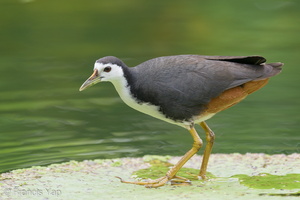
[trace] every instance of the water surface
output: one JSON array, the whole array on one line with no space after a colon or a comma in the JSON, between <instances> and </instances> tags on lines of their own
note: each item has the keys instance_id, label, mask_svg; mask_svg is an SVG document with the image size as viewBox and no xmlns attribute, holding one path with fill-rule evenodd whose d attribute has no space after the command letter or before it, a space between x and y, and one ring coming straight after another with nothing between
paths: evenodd
<instances>
[{"instance_id":1,"label":"water surface","mask_svg":"<svg viewBox=\"0 0 300 200\"><path fill-rule=\"evenodd\" d=\"M134 66L150 58L167 55L186 54L221 55L263 55L271 62L281 61L285 63L283 74L273 78L266 87L251 95L247 99L236 106L217 115L207 122L216 133L216 142L212 153L257 152L272 154L285 153L299 153L300 139L298 131L300 122L299 118L300 104L298 59L300 54L299 26L300 22L300 3L296 1L272 1L268 0L252 1L173 1L138 1L134 0L120 1L76 0L72 1L44 0L2 0L0 4L0 72L1 76L0 83L1 94L0 99L0 171L73 160L142 156L146 154L175 155L183 155L191 146L192 140L187 130L150 117L129 108L119 98L112 85L108 83L99 84L82 92L77 91L80 86L90 74L95 60L106 55L113 55L119 57L130 66ZM202 129L198 128L200 134L204 140Z\"/></svg>"}]
</instances>

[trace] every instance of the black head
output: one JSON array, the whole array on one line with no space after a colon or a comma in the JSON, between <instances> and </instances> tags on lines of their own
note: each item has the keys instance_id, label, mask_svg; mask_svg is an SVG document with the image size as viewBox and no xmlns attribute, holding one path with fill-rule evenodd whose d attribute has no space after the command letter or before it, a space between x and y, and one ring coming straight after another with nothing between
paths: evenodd
<instances>
[{"instance_id":1,"label":"black head","mask_svg":"<svg viewBox=\"0 0 300 200\"><path fill-rule=\"evenodd\" d=\"M122 67L126 66L125 63L118 58L113 56L108 56L101 58L96 61L96 63L100 63L105 65L108 64L112 64L117 65Z\"/></svg>"}]
</instances>

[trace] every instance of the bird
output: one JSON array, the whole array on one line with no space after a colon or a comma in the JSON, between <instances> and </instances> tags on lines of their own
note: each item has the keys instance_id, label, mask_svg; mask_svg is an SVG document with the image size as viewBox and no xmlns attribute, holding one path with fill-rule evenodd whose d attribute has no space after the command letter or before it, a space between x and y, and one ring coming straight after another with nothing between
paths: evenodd
<instances>
[{"instance_id":1,"label":"bird","mask_svg":"<svg viewBox=\"0 0 300 200\"><path fill-rule=\"evenodd\" d=\"M81 86L79 90L81 91L100 82L111 82L114 86L121 99L130 107L136 110L169 123L180 126L189 131L193 139L193 143L191 149L162 177L154 180L134 181L126 181L118 177L122 183L127 183L139 185L143 185L149 188L154 188L162 186L176 178L179 182L190 182L186 178L175 175L189 159L198 152L203 145L203 141L199 136L195 128L196 124L200 125L204 130L206 138L206 144L198 177L205 180L207 179L206 172L209 159L215 139L215 134L205 122L217 113L226 109L242 101L245 97L266 85L270 77L272 77L280 73L282 69L283 63L279 62L267 64L264 57L255 55L251 56L214 56L192 55L172 55L154 58L146 61L134 67L128 67L123 61L116 57L112 56L106 56L97 60L94 65L93 73Z\"/></svg>"}]
</instances>

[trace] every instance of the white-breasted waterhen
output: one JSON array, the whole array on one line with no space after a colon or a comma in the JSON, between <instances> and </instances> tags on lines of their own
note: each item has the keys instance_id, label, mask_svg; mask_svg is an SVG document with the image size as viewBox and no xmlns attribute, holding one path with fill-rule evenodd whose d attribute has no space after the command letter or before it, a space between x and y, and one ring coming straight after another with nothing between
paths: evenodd
<instances>
[{"instance_id":1,"label":"white-breasted waterhen","mask_svg":"<svg viewBox=\"0 0 300 200\"><path fill-rule=\"evenodd\" d=\"M158 187L163 185L172 179L178 178L184 181L189 181L186 179L175 175L181 168L202 146L203 142L195 130L194 125L199 124L205 131L207 143L204 152L202 163L199 174L202 179L206 179L206 171L209 158L211 152L215 137L214 133L205 122L215 114L232 106L243 100L246 96L267 84L269 78L278 74L281 70L282 63L274 63L266 64L266 59L260 56L211 56L189 55L178 55L173 56L160 57L149 60L140 64L135 67L128 67L118 58L111 56L104 57L96 61L94 67L94 72L83 84L80 88L81 91L97 83L107 81L112 83L123 101L129 106L141 112L170 123L178 125L188 130L192 136L194 141L191 149L183 156L181 160L166 173L166 175L158 179L142 182L134 182L124 181L120 178L121 182L142 185L149 187Z\"/></svg>"}]
</instances>

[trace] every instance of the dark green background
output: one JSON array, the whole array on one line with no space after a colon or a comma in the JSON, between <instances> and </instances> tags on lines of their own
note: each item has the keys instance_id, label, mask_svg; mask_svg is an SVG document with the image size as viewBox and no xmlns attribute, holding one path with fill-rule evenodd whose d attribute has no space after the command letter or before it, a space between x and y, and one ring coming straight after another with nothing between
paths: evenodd
<instances>
[{"instance_id":1,"label":"dark green background","mask_svg":"<svg viewBox=\"0 0 300 200\"><path fill-rule=\"evenodd\" d=\"M0 0L0 7L0 116L0 171L72 160L142 156L146 154L173 155L182 155L190 148L192 141L188 132L181 128L155 119L128 108L119 98L112 85L108 83L99 84L83 92L78 91L80 86L92 72L94 60L107 55L117 56L131 67L151 58L165 55L186 54L219 55L263 55L271 62L285 62L284 71L278 76L273 78L267 86L249 97L238 105L217 115L207 122L216 133L215 153L234 153L259 152L271 154L286 153L284 154L299 153L300 144L299 127L300 95L299 91L300 23L300 2L296 0L244 0L216 0L212 1L196 0L187 1L177 0L110 0ZM204 138L202 131L199 127L200 135Z\"/></svg>"}]
</instances>

